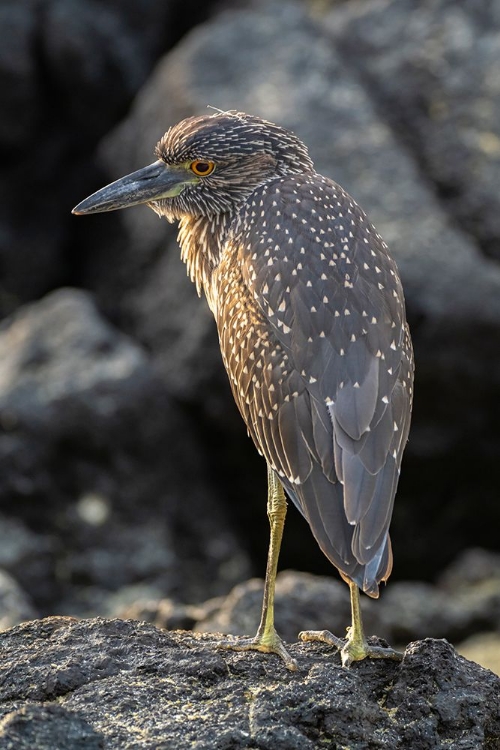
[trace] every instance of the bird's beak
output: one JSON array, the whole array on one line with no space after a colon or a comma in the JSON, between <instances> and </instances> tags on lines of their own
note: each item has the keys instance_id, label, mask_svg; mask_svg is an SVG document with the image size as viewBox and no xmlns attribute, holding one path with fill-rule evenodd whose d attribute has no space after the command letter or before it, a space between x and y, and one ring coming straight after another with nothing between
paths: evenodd
<instances>
[{"instance_id":1,"label":"bird's beak","mask_svg":"<svg viewBox=\"0 0 500 750\"><path fill-rule=\"evenodd\" d=\"M175 196L182 192L186 185L194 181L194 175L189 175L184 167L173 167L159 160L102 188L81 202L72 210L73 214L87 214L111 211Z\"/></svg>"}]
</instances>

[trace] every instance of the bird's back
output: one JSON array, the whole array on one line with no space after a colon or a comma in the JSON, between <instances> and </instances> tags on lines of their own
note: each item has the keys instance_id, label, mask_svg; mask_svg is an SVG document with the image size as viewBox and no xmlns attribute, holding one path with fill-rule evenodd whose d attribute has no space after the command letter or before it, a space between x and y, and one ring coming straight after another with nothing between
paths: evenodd
<instances>
[{"instance_id":1,"label":"bird's back","mask_svg":"<svg viewBox=\"0 0 500 750\"><path fill-rule=\"evenodd\" d=\"M220 263L212 276L212 289L217 301L214 306L223 357L237 404L257 447L281 479L289 495L306 518L322 550L333 563L367 593L376 597L379 583L390 575L391 557L388 532L403 450L407 439L411 412L413 369L412 349L405 318L404 300L397 269L382 240L353 199L335 183L313 172L274 179L256 189L234 220L225 242Z\"/></svg>"}]
</instances>

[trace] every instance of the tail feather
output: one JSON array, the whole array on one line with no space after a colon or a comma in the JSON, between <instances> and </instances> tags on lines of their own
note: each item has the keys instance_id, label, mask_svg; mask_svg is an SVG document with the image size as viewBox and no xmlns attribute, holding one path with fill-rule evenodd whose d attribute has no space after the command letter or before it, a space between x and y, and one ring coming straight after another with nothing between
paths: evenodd
<instances>
[{"instance_id":1,"label":"tail feather","mask_svg":"<svg viewBox=\"0 0 500 750\"><path fill-rule=\"evenodd\" d=\"M282 480L288 495L308 522L319 546L325 555L339 571L343 578L354 581L362 591L375 599L379 594L379 583L389 577L392 567L392 554L389 534L385 532L376 547L372 548L369 557L364 550L364 557L362 561L356 556L356 539L359 535L358 525L348 523L344 509L343 487L340 482L331 483L316 464L307 480L302 485L292 484L286 480Z\"/></svg>"}]
</instances>

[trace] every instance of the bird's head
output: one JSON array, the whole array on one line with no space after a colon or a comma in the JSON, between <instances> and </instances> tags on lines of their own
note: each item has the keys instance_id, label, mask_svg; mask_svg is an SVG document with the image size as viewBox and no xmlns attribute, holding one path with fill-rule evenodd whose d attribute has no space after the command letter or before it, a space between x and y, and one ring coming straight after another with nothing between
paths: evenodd
<instances>
[{"instance_id":1,"label":"bird's head","mask_svg":"<svg viewBox=\"0 0 500 750\"><path fill-rule=\"evenodd\" d=\"M189 118L170 128L156 146L157 161L104 187L73 208L74 214L87 214L120 209L139 204L147 204L160 215L172 222L186 216L211 216L236 210L256 187L273 178L290 174L312 171L313 166L306 147L293 133L260 118L236 112L216 112L215 114Z\"/></svg>"}]
</instances>

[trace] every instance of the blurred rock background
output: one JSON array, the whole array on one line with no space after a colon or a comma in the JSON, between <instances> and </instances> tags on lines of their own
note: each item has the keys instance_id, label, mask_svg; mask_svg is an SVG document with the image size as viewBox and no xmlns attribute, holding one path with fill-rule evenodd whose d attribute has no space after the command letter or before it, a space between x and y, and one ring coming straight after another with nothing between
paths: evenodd
<instances>
[{"instance_id":1,"label":"blurred rock background","mask_svg":"<svg viewBox=\"0 0 500 750\"><path fill-rule=\"evenodd\" d=\"M121 213L78 219L69 214L73 205L102 185L153 160L153 146L170 124L212 106L255 113L292 129L308 144L318 170L338 181L360 202L392 248L403 278L417 361L415 413L392 524L395 565L391 583L379 602L365 602L372 629L399 644L423 636L447 637L456 644L471 638L468 654L495 667L486 650L498 659L500 622L500 558L497 466L500 444L500 5L484 0L296 0L211 0L8 0L0 5L0 626L47 614L140 616L168 626L252 632L262 585L248 577L264 573L268 534L265 506L265 472L232 402L210 313L187 279L175 241L175 229L143 207ZM279 614L285 638L314 624L342 631L348 621L347 594L295 510L290 509L280 566L304 572L281 574Z\"/></svg>"}]
</instances>

